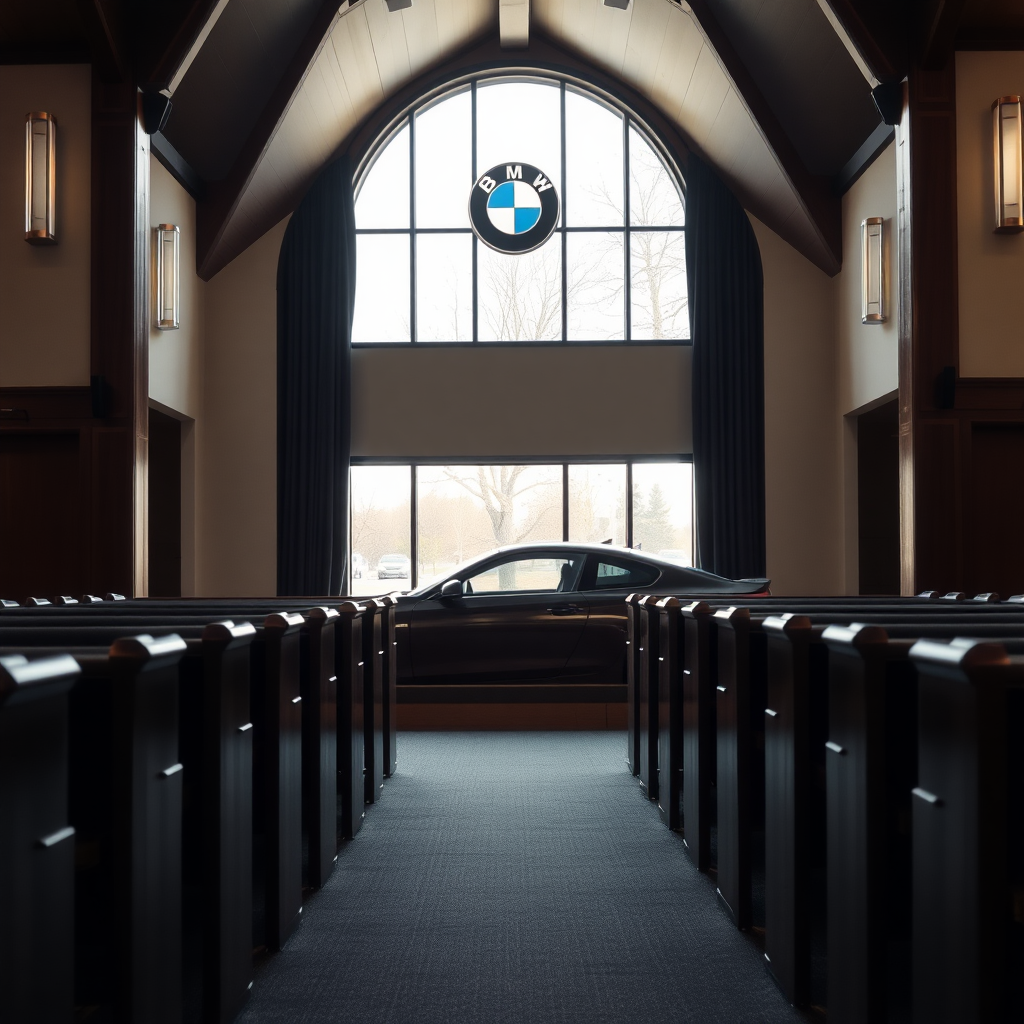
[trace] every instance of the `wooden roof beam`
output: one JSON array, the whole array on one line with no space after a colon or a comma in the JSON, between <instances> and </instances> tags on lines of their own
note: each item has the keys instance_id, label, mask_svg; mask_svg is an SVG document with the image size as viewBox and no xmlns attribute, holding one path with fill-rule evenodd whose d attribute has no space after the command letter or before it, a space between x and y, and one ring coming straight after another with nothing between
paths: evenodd
<instances>
[{"instance_id":1,"label":"wooden roof beam","mask_svg":"<svg viewBox=\"0 0 1024 1024\"><path fill-rule=\"evenodd\" d=\"M873 88L879 84L903 81L907 70L907 56L905 14L904 5L893 3L889 0L817 0L818 4L869 84Z\"/></svg>"},{"instance_id":2,"label":"wooden roof beam","mask_svg":"<svg viewBox=\"0 0 1024 1024\"><path fill-rule=\"evenodd\" d=\"M788 178L829 257L827 271L833 275L839 272L842 262L841 200L834 192L828 178L811 175L783 128L713 13L710 0L689 0L689 6L695 22L733 85L783 172Z\"/></svg>"},{"instance_id":3,"label":"wooden roof beam","mask_svg":"<svg viewBox=\"0 0 1024 1024\"><path fill-rule=\"evenodd\" d=\"M295 98L340 18L340 0L323 0L314 19L226 177L221 181L208 183L206 198L197 204L197 274L207 280L221 267L214 260L215 250L223 236L228 223L283 122Z\"/></svg>"}]
</instances>

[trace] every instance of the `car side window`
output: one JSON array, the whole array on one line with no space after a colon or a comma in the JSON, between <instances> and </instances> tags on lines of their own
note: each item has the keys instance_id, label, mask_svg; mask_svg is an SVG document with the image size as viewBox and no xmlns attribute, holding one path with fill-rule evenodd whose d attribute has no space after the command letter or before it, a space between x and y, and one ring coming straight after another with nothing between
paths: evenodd
<instances>
[{"instance_id":1,"label":"car side window","mask_svg":"<svg viewBox=\"0 0 1024 1024\"><path fill-rule=\"evenodd\" d=\"M518 558L494 565L466 581L465 592L472 595L520 592L560 592L574 589L582 558L551 557L547 558Z\"/></svg>"},{"instance_id":2,"label":"car side window","mask_svg":"<svg viewBox=\"0 0 1024 1024\"><path fill-rule=\"evenodd\" d=\"M595 588L634 588L647 586L651 584L658 578L659 574L657 570L640 564L623 560L619 563L608 561L602 561L598 563L595 580Z\"/></svg>"}]
</instances>

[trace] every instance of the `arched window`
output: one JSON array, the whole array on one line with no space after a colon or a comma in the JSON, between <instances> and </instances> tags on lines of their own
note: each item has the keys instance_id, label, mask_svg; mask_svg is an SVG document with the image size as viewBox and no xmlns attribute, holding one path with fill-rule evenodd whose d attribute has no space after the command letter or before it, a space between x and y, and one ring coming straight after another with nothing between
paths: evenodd
<instances>
[{"instance_id":1,"label":"arched window","mask_svg":"<svg viewBox=\"0 0 1024 1024\"><path fill-rule=\"evenodd\" d=\"M354 343L594 342L681 342L689 339L683 231L684 207L681 184L648 135L630 114L576 85L550 78L482 78L416 107L377 150L359 185L357 200L357 295L352 339ZM480 173L509 161L535 165L557 185L561 205L556 230L540 248L523 255L505 255L492 250L473 235L468 219L469 194Z\"/></svg>"}]
</instances>

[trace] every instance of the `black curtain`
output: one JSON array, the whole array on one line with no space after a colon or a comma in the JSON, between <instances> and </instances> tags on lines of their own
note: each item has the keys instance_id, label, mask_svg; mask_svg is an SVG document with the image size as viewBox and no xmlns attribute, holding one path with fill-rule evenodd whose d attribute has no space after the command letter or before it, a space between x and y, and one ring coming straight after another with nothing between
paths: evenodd
<instances>
[{"instance_id":1,"label":"black curtain","mask_svg":"<svg viewBox=\"0 0 1024 1024\"><path fill-rule=\"evenodd\" d=\"M278 595L338 595L342 591L347 553L349 464L350 460L350 394L351 334L356 278L354 197L350 162L346 156L327 166L314 182L294 214L285 233L278 266L277 454L278 478Z\"/></svg>"},{"instance_id":2,"label":"black curtain","mask_svg":"<svg viewBox=\"0 0 1024 1024\"><path fill-rule=\"evenodd\" d=\"M691 334L693 344L692 383L693 447L698 563L704 569L730 578L763 577L766 571L764 437L763 334L763 278L759 250L751 224L740 203L707 164L691 153L687 162L685 248Z\"/></svg>"}]
</instances>

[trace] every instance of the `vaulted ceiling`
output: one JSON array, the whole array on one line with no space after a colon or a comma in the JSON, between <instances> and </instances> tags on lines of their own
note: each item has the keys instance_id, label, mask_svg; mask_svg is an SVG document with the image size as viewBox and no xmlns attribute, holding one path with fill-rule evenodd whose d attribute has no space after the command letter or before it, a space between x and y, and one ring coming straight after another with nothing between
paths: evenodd
<instances>
[{"instance_id":1,"label":"vaulted ceiling","mask_svg":"<svg viewBox=\"0 0 1024 1024\"><path fill-rule=\"evenodd\" d=\"M7 63L92 59L105 75L132 75L143 90L171 92L173 108L163 134L153 136L153 149L198 199L200 274L209 278L292 209L318 171L381 103L472 47L498 47L498 0L414 0L411 7L391 13L383 0L356 0L338 7L337 0L147 0L8 0L0 6L0 60ZM506 53L523 67L564 52L632 88L657 108L690 147L717 167L747 208L829 274L840 266L840 194L891 136L870 99L872 85L902 78L908 44L918 46L930 60L946 60L956 42L982 47L1024 43L1024 16L1014 0L921 0L916 5L864 0L633 0L624 11L597 0L531 0L529 49ZM919 40L904 24L925 25Z\"/></svg>"}]
</instances>

